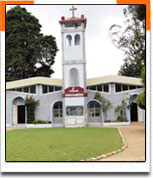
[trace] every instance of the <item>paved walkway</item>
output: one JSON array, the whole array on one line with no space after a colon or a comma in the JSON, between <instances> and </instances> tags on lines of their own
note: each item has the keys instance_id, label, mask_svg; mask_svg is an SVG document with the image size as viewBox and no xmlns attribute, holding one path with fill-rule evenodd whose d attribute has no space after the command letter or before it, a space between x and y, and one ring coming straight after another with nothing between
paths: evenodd
<instances>
[{"instance_id":1,"label":"paved walkway","mask_svg":"<svg viewBox=\"0 0 153 178\"><path fill-rule=\"evenodd\" d=\"M104 159L100 160L103 161L145 161L145 125L142 123L140 123L136 122L138 123L133 123L129 126L118 126L118 127L122 133L128 146L127 147L125 150L115 155L113 155Z\"/></svg>"}]
</instances>

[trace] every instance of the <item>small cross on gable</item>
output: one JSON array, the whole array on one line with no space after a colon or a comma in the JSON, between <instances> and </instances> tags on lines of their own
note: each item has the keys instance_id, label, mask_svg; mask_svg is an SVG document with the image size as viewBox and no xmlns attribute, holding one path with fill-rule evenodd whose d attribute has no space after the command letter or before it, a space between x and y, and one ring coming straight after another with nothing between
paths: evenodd
<instances>
[{"instance_id":1,"label":"small cross on gable","mask_svg":"<svg viewBox=\"0 0 153 178\"><path fill-rule=\"evenodd\" d=\"M73 5L71 9L70 7L70 11L72 11L72 17L74 17L74 11L78 9L77 8L76 9Z\"/></svg>"}]
</instances>

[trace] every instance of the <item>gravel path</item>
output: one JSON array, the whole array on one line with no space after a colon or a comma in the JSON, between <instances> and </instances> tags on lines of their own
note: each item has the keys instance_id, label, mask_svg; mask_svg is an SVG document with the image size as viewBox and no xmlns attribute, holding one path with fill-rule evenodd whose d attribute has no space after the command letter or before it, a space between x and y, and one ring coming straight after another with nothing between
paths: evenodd
<instances>
[{"instance_id":1,"label":"gravel path","mask_svg":"<svg viewBox=\"0 0 153 178\"><path fill-rule=\"evenodd\" d=\"M113 155L104 159L100 160L103 161L145 161L145 125L142 123L140 123L136 122L138 123L133 123L129 126L120 126L118 127L122 133L128 146L127 147L125 150L115 155Z\"/></svg>"}]
</instances>

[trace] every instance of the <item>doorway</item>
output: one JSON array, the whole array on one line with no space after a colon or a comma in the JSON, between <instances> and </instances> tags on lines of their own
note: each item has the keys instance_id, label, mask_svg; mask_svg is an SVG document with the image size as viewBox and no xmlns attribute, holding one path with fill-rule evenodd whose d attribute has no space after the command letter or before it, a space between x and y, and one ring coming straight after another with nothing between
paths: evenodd
<instances>
[{"instance_id":1,"label":"doorway","mask_svg":"<svg viewBox=\"0 0 153 178\"><path fill-rule=\"evenodd\" d=\"M25 124L25 105L18 105L18 124Z\"/></svg>"},{"instance_id":2,"label":"doorway","mask_svg":"<svg viewBox=\"0 0 153 178\"><path fill-rule=\"evenodd\" d=\"M137 104L136 103L132 103L131 107L130 108L130 112L131 110L130 114L131 118L131 122L137 122L138 120L138 113Z\"/></svg>"}]
</instances>

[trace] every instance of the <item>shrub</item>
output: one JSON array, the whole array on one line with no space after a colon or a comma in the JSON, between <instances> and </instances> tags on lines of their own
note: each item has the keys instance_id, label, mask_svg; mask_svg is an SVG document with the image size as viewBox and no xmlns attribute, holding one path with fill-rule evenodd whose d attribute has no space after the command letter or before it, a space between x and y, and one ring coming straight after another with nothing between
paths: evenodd
<instances>
[{"instance_id":1,"label":"shrub","mask_svg":"<svg viewBox=\"0 0 153 178\"><path fill-rule=\"evenodd\" d=\"M27 108L27 123L30 123L34 121L35 119L35 112L36 106L40 105L39 104L39 101L34 99L31 97L27 98L29 97L26 97L25 104Z\"/></svg>"},{"instance_id":2,"label":"shrub","mask_svg":"<svg viewBox=\"0 0 153 178\"><path fill-rule=\"evenodd\" d=\"M141 94L137 96L137 102L138 106L142 109L145 109L146 107L146 103L145 92L141 93Z\"/></svg>"},{"instance_id":3,"label":"shrub","mask_svg":"<svg viewBox=\"0 0 153 178\"><path fill-rule=\"evenodd\" d=\"M130 105L128 103L127 105L127 100L125 99L123 100L122 101L120 105L119 105L115 108L115 112L119 113L119 116L117 117L117 121L122 122L126 122L127 120L126 111L127 107L128 109Z\"/></svg>"},{"instance_id":4,"label":"shrub","mask_svg":"<svg viewBox=\"0 0 153 178\"><path fill-rule=\"evenodd\" d=\"M51 121L38 120L35 120L28 123L32 124L51 124Z\"/></svg>"},{"instance_id":5,"label":"shrub","mask_svg":"<svg viewBox=\"0 0 153 178\"><path fill-rule=\"evenodd\" d=\"M118 116L117 118L117 122L127 122L127 119L126 118L122 116Z\"/></svg>"},{"instance_id":6,"label":"shrub","mask_svg":"<svg viewBox=\"0 0 153 178\"><path fill-rule=\"evenodd\" d=\"M98 102L99 100L102 106L103 111L106 117L107 120L107 112L109 108L110 110L111 106L111 102L103 97L97 92L96 93L94 99L98 100Z\"/></svg>"}]
</instances>

